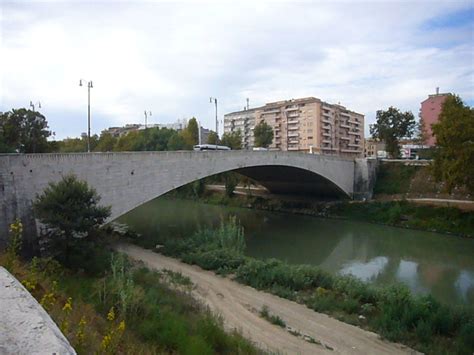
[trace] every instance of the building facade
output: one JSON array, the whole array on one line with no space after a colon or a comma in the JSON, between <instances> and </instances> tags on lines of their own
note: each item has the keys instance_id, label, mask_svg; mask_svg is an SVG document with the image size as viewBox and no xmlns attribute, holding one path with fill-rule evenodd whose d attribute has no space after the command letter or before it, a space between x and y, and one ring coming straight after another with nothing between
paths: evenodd
<instances>
[{"instance_id":1,"label":"building facade","mask_svg":"<svg viewBox=\"0 0 474 355\"><path fill-rule=\"evenodd\" d=\"M313 97L273 102L260 107L231 113L224 116L224 132L232 132L240 130L242 134L242 149L250 149L254 147L253 127L263 121L272 127L274 134L274 139L269 148L273 150L306 152L316 154L330 154L356 157L363 156L364 146L364 115L351 111L340 105L329 104Z\"/></svg>"},{"instance_id":2,"label":"building facade","mask_svg":"<svg viewBox=\"0 0 474 355\"><path fill-rule=\"evenodd\" d=\"M387 158L388 156L384 142L370 138L371 139L365 139L364 156L364 157L371 158Z\"/></svg>"},{"instance_id":3,"label":"building facade","mask_svg":"<svg viewBox=\"0 0 474 355\"><path fill-rule=\"evenodd\" d=\"M423 126L425 138L424 144L431 147L436 145L436 139L433 135L432 129L432 125L438 122L438 119L441 112L443 103L450 94L451 93L439 93L439 88L436 88L436 94L429 95L427 99L421 102L421 107L419 115Z\"/></svg>"}]
</instances>

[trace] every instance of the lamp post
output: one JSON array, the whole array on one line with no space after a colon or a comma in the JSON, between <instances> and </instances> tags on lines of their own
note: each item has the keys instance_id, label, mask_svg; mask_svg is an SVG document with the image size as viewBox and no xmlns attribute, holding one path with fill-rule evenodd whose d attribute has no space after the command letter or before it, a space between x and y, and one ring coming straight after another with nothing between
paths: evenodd
<instances>
[{"instance_id":1,"label":"lamp post","mask_svg":"<svg viewBox=\"0 0 474 355\"><path fill-rule=\"evenodd\" d=\"M91 81L87 81L88 95L88 124L87 143L87 151L90 152L90 89L93 88L93 82ZM83 81L86 81L82 79L80 79L79 84L79 86L83 86Z\"/></svg>"},{"instance_id":2,"label":"lamp post","mask_svg":"<svg viewBox=\"0 0 474 355\"><path fill-rule=\"evenodd\" d=\"M216 133L218 139L218 121L217 104L217 98L210 97L210 101L211 105L214 101L215 106L215 111ZM216 152L217 150L217 139L216 141Z\"/></svg>"},{"instance_id":3,"label":"lamp post","mask_svg":"<svg viewBox=\"0 0 474 355\"><path fill-rule=\"evenodd\" d=\"M145 119L145 129L147 129L147 120L148 116L152 116L152 112L150 111L146 111L145 109L144 113Z\"/></svg>"},{"instance_id":4,"label":"lamp post","mask_svg":"<svg viewBox=\"0 0 474 355\"><path fill-rule=\"evenodd\" d=\"M41 108L41 103L39 101L35 104L34 104L31 100L29 105L31 109L32 108L33 111L35 111L35 105L37 105L38 105L38 108Z\"/></svg>"}]
</instances>

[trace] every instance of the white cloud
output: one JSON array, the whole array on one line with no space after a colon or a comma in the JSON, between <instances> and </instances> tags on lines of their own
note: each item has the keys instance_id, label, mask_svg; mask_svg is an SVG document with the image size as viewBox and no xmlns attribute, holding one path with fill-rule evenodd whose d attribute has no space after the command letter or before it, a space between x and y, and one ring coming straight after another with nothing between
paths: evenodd
<instances>
[{"instance_id":1,"label":"white cloud","mask_svg":"<svg viewBox=\"0 0 474 355\"><path fill-rule=\"evenodd\" d=\"M61 136L81 133L86 99L86 89L78 87L78 78L93 79L92 102L96 133L107 126L140 121L144 109L153 110L153 120L163 122L196 115L206 127L213 127L213 108L208 101L209 96L218 96L220 113L237 110L244 106L246 96L256 105L280 99L313 95L330 102L340 102L352 109L366 114L370 122L376 110L392 105L417 112L420 101L438 85L444 90L458 93L466 100L474 100L472 35L473 21L466 25L426 30L423 26L430 19L471 6L468 2L370 2L341 3L333 2L262 2L254 3L192 2L176 3L116 1L93 3L54 1L56 2L2 3L1 33L1 74L0 111L25 105L31 100L41 100L51 127Z\"/></svg>"}]
</instances>

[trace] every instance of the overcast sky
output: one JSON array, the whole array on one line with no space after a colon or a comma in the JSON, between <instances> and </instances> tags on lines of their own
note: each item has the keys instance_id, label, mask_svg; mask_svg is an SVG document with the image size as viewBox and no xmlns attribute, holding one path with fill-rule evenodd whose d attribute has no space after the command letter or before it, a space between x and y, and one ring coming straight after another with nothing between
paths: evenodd
<instances>
[{"instance_id":1,"label":"overcast sky","mask_svg":"<svg viewBox=\"0 0 474 355\"><path fill-rule=\"evenodd\" d=\"M206 128L214 128L214 106L209 103L209 96L218 97L220 119L225 113L242 109L248 96L251 107L283 99L314 96L331 103L340 103L353 110L366 115L366 127L374 121L376 110L394 106L418 114L420 103L439 86L441 91L458 93L470 106L474 104L474 1L344 1L254 1L179 2L133 1L1 1L0 5L0 112L27 106L30 101L41 102L42 110L57 138L78 136L87 129L87 88L77 86L80 78L93 81L95 87L91 90L92 132L97 134L106 127L144 122L143 110L152 110L151 123L168 123L195 115Z\"/></svg>"}]
</instances>

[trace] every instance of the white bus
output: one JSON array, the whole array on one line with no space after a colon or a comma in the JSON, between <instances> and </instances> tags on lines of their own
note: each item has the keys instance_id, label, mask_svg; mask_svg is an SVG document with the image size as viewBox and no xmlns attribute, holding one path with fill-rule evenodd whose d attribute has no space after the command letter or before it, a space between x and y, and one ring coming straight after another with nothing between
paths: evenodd
<instances>
[{"instance_id":1,"label":"white bus","mask_svg":"<svg viewBox=\"0 0 474 355\"><path fill-rule=\"evenodd\" d=\"M195 145L193 148L194 151L199 151L216 150L231 150L231 148L226 146L209 144L203 144L199 145Z\"/></svg>"}]
</instances>

